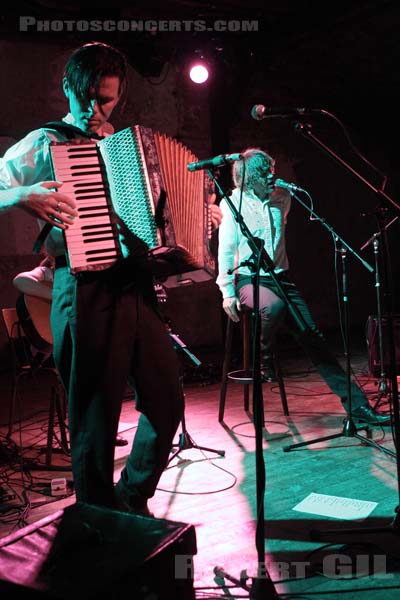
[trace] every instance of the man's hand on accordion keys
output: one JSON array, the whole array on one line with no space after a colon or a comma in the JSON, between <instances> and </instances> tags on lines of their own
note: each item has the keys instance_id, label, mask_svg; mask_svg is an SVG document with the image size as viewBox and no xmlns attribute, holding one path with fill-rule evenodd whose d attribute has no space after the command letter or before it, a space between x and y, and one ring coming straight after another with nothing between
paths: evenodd
<instances>
[{"instance_id":1,"label":"man's hand on accordion keys","mask_svg":"<svg viewBox=\"0 0 400 600\"><path fill-rule=\"evenodd\" d=\"M66 229L72 221L74 217L78 216L74 199L69 196L58 191L58 188L62 186L62 182L52 181L45 181L29 186L21 186L18 190L19 195L18 206L27 212L61 229Z\"/></svg>"}]
</instances>

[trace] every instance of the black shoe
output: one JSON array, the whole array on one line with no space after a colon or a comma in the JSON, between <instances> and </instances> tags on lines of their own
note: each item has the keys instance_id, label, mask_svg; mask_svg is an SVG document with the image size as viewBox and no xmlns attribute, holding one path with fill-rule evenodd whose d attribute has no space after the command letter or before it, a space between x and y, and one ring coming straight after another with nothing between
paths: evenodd
<instances>
[{"instance_id":1,"label":"black shoe","mask_svg":"<svg viewBox=\"0 0 400 600\"><path fill-rule=\"evenodd\" d=\"M115 499L116 509L120 511L143 516L150 517L154 518L154 514L150 512L147 504L147 500L140 498L130 499L122 493L118 487L115 487Z\"/></svg>"},{"instance_id":2,"label":"black shoe","mask_svg":"<svg viewBox=\"0 0 400 600\"><path fill-rule=\"evenodd\" d=\"M262 383L276 383L278 380L274 370L269 369L267 368L263 368L261 372L261 377Z\"/></svg>"},{"instance_id":3,"label":"black shoe","mask_svg":"<svg viewBox=\"0 0 400 600\"><path fill-rule=\"evenodd\" d=\"M278 381L276 374L273 360L271 356L266 356L262 362L261 369L261 379L263 383L273 383Z\"/></svg>"},{"instance_id":4,"label":"black shoe","mask_svg":"<svg viewBox=\"0 0 400 600\"><path fill-rule=\"evenodd\" d=\"M386 415L379 413L373 408L369 405L364 405L357 408L352 412L352 416L359 421L367 423L373 425L383 425L390 424L391 420L390 415Z\"/></svg>"},{"instance_id":5,"label":"black shoe","mask_svg":"<svg viewBox=\"0 0 400 600\"><path fill-rule=\"evenodd\" d=\"M128 445L128 440L124 438L119 434L118 434L115 441L115 446L123 446Z\"/></svg>"}]
</instances>

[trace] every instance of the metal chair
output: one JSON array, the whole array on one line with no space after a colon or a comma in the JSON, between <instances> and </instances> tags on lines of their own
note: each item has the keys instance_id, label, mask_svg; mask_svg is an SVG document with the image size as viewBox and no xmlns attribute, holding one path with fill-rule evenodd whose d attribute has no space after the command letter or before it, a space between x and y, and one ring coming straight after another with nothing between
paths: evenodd
<instances>
[{"instance_id":1,"label":"metal chair","mask_svg":"<svg viewBox=\"0 0 400 600\"><path fill-rule=\"evenodd\" d=\"M233 337L235 323L231 319L227 319L225 346L225 351L222 372L219 407L219 415L218 420L222 423L224 416L227 390L228 382L241 383L244 387L243 395L244 401L244 410L249 411L249 388L253 381L251 355L251 340L252 336L251 325L251 311L242 311L240 321L242 340L242 370L230 371L232 355ZM285 415L288 416L289 412L279 357L276 348L273 354L275 372L280 392L283 410Z\"/></svg>"},{"instance_id":2,"label":"metal chair","mask_svg":"<svg viewBox=\"0 0 400 600\"><path fill-rule=\"evenodd\" d=\"M53 447L53 440L55 436L55 420L56 416L60 434L60 443L61 449L65 454L69 453L66 427L65 423L66 409L66 396L57 371L53 366L49 366L48 361L44 361L45 355L40 353L34 354L31 349L32 343L23 331L16 308L2 308L2 315L8 336L11 360L12 380L12 386L9 404L8 425L7 437L11 437L14 430L16 408L20 382L24 379L33 378L39 374L45 374L50 384L50 391L49 412L47 432L46 465L51 466Z\"/></svg>"}]
</instances>

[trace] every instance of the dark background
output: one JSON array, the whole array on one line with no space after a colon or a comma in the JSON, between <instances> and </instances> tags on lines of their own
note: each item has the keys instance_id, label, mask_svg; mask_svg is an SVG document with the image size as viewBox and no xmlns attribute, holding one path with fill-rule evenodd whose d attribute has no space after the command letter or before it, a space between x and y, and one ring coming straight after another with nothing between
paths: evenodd
<instances>
[{"instance_id":1,"label":"dark background","mask_svg":"<svg viewBox=\"0 0 400 600\"><path fill-rule=\"evenodd\" d=\"M201 159L223 152L238 152L248 146L261 146L278 158L278 176L302 185L312 197L315 211L363 258L373 265L374 257L371 246L360 253L360 248L378 229L378 213L390 220L398 216L399 188L398 156L400 83L399 62L400 9L397 2L304 2L272 1L170 2L160 5L151 1L130 3L114 0L111 7L97 2L97 9L83 9L73 2L42 1L15 3L3 12L0 23L0 68L1 94L0 129L3 152L10 143L48 120L59 118L68 111L61 90L62 68L72 49L89 40L105 41L126 52L130 66L130 93L124 110L116 113L113 122L118 129L138 122L182 141ZM293 278L301 287L319 324L326 330L338 329L336 262L340 284L340 262L330 232L319 222L310 222L305 208L294 200L288 227L288 247ZM257 20L259 31L203 32L117 32L19 31L19 17L26 14L44 20L114 19L203 20L211 27L216 20ZM213 281L171 290L168 309L176 331L193 347L220 344L223 327L219 293ZM16 297L10 281L17 272L38 263L30 250L37 231L36 222L17 210L0 216L1 306L12 305ZM360 328L376 310L375 279L352 253L348 257L350 326ZM323 110L307 112L304 119L278 118L254 121L249 114L253 105L259 103L271 107L305 107ZM209 83L201 88L188 82L186 66L193 54L202 55L213 65ZM398 312L399 228L397 220L387 230L390 261L384 262L393 272L395 308ZM310 133L350 167L346 169L310 138ZM229 189L229 170L221 172L221 182ZM385 195L378 193L385 175L387 179ZM353 170L370 184L363 183Z\"/></svg>"}]
</instances>

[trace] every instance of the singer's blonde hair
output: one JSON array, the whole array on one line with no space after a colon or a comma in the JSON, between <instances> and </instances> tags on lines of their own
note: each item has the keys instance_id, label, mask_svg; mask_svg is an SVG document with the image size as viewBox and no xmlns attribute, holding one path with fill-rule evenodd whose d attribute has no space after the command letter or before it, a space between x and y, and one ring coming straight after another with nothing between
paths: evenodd
<instances>
[{"instance_id":1,"label":"singer's blonde hair","mask_svg":"<svg viewBox=\"0 0 400 600\"><path fill-rule=\"evenodd\" d=\"M233 181L236 187L241 188L243 183L243 188L245 191L254 189L254 185L257 181L266 177L269 171L274 171L275 160L268 154L259 148L249 148L242 152L243 160L233 162L232 175Z\"/></svg>"}]
</instances>

